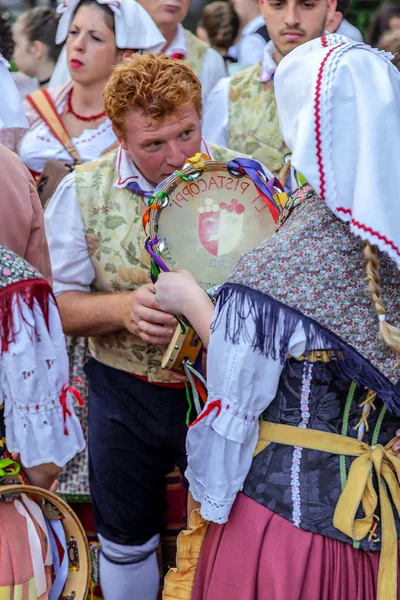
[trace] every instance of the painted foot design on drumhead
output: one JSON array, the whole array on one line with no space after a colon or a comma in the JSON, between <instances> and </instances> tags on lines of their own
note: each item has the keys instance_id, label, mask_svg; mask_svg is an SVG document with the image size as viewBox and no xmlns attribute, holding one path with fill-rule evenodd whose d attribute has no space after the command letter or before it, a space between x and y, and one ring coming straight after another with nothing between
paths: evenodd
<instances>
[{"instance_id":1,"label":"painted foot design on drumhead","mask_svg":"<svg viewBox=\"0 0 400 600\"><path fill-rule=\"evenodd\" d=\"M210 253L215 256L222 256L231 252L238 244L242 233L245 208L243 204L239 203L237 199L232 199L230 203L222 202L218 203L214 200L210 198L206 198L204 205L199 207L199 238L204 248Z\"/></svg>"}]
</instances>

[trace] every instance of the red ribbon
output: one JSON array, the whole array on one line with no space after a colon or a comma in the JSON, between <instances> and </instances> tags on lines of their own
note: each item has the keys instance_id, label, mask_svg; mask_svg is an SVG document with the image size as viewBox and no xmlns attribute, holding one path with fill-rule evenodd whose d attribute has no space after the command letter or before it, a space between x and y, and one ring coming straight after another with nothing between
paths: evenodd
<instances>
[{"instance_id":1,"label":"red ribbon","mask_svg":"<svg viewBox=\"0 0 400 600\"><path fill-rule=\"evenodd\" d=\"M222 407L221 400L216 400L212 402L210 402L210 403L204 411L197 418L189 427L190 428L194 426L204 419L206 417L216 408L218 409L217 416L218 417L222 409Z\"/></svg>"},{"instance_id":2,"label":"red ribbon","mask_svg":"<svg viewBox=\"0 0 400 600\"><path fill-rule=\"evenodd\" d=\"M179 60L183 60L185 58L185 54L177 52L176 52L172 54L171 53L170 58L171 58Z\"/></svg>"},{"instance_id":3,"label":"red ribbon","mask_svg":"<svg viewBox=\"0 0 400 600\"><path fill-rule=\"evenodd\" d=\"M62 409L63 414L64 430L64 435L68 435L68 432L66 424L67 416L71 417L72 413L67 406L67 393L69 392L74 395L79 405L82 406L84 405L84 401L78 389L70 384L64 384L61 393L60 398L60 402ZM79 378L71 379L71 383L76 382L83 383L82 379Z\"/></svg>"}]
</instances>

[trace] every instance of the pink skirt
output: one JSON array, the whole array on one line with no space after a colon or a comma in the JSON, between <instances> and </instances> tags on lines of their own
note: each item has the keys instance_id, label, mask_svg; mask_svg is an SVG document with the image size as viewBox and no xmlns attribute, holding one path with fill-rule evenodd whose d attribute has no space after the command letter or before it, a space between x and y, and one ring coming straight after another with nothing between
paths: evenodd
<instances>
[{"instance_id":1,"label":"pink skirt","mask_svg":"<svg viewBox=\"0 0 400 600\"><path fill-rule=\"evenodd\" d=\"M190 600L375 600L380 552L369 553L354 549L351 545L299 529L286 520L242 494L239 494L232 510L228 523L224 525L210 524L202 545Z\"/></svg>"},{"instance_id":2,"label":"pink skirt","mask_svg":"<svg viewBox=\"0 0 400 600\"><path fill-rule=\"evenodd\" d=\"M36 590L36 584L34 576L29 544L26 519L19 514L13 503L0 502L0 597L5 598L23 600L47 600L52 581L51 574L51 567L46 567L47 591L38 597ZM45 560L46 552L44 541L41 541L42 549L42 559ZM40 529L35 525L41 540Z\"/></svg>"}]
</instances>

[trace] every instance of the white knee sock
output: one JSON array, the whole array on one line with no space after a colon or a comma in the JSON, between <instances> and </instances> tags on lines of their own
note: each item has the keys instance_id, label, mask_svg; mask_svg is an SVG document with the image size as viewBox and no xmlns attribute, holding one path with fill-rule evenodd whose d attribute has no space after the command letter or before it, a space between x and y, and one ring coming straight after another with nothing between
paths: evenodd
<instances>
[{"instance_id":1,"label":"white knee sock","mask_svg":"<svg viewBox=\"0 0 400 600\"><path fill-rule=\"evenodd\" d=\"M141 546L125 546L113 543L99 535L101 543L100 566L100 582L103 594L105 600L157 600L159 585L159 573L156 550L161 536L156 535Z\"/></svg>"}]
</instances>

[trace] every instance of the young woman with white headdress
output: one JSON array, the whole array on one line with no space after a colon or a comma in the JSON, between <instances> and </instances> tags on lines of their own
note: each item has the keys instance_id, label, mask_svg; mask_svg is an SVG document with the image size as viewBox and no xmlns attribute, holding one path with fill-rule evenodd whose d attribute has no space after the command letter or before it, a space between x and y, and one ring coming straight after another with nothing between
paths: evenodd
<instances>
[{"instance_id":1,"label":"young woman with white headdress","mask_svg":"<svg viewBox=\"0 0 400 600\"><path fill-rule=\"evenodd\" d=\"M390 62L390 56L338 35L329 35L302 45L280 62L274 81L283 139L292 152L292 165L308 182L296 191L282 212L277 234L243 257L218 296L208 349L207 370L209 394L205 409L189 430L187 441L189 486L201 509L191 516L192 529L178 539L178 568L167 575L164 599L199 600L254 600L265 597L271 600L398 600L400 517L400 232L399 228L400 74ZM185 315L207 342L207 298L187 273L162 274L156 285L160 309Z\"/></svg>"},{"instance_id":2,"label":"young woman with white headdress","mask_svg":"<svg viewBox=\"0 0 400 600\"><path fill-rule=\"evenodd\" d=\"M124 54L133 50L158 52L166 42L148 14L138 3L131 0L122 0L118 2L108 2L104 0L64 0L57 10L61 13L56 40L59 44L66 41L67 59L72 81L58 88L48 90L48 95L56 109L81 161L85 162L95 159L116 142L110 120L106 118L103 99L103 90L114 65L123 59ZM55 136L35 103L36 108L30 104L26 104L26 112L30 125L30 130L24 137L19 148L19 154L34 176L40 175L49 159L57 159L73 164L75 159Z\"/></svg>"}]
</instances>

